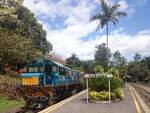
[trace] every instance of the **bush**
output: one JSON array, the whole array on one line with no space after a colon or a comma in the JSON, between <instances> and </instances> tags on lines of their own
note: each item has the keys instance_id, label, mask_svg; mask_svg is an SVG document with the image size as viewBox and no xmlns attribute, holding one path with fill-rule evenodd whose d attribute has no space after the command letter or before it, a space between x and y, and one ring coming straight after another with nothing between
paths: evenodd
<instances>
[{"instance_id":1,"label":"bush","mask_svg":"<svg viewBox=\"0 0 150 113\"><path fill-rule=\"evenodd\" d=\"M100 77L96 78L89 78L89 84L90 90L99 92L102 91L108 91L108 78ZM118 88L123 87L123 83L120 79L112 78L111 77L110 83L111 87L111 91L113 91Z\"/></svg>"},{"instance_id":2,"label":"bush","mask_svg":"<svg viewBox=\"0 0 150 113\"><path fill-rule=\"evenodd\" d=\"M94 70L95 73L104 73L104 70L102 66L100 65L96 65L98 66L95 66L93 70Z\"/></svg>"},{"instance_id":3,"label":"bush","mask_svg":"<svg viewBox=\"0 0 150 113\"><path fill-rule=\"evenodd\" d=\"M109 98L109 92L101 91L102 92L91 91L89 94L89 95L91 99L91 100L98 101L107 101Z\"/></svg>"},{"instance_id":4,"label":"bush","mask_svg":"<svg viewBox=\"0 0 150 113\"><path fill-rule=\"evenodd\" d=\"M122 88L118 88L114 90L115 97L118 99L122 99L123 97L123 89Z\"/></svg>"},{"instance_id":5,"label":"bush","mask_svg":"<svg viewBox=\"0 0 150 113\"><path fill-rule=\"evenodd\" d=\"M103 91L98 92L96 91L90 91L89 94L90 99L94 101L108 101L109 99L109 92ZM117 89L113 91L115 92L111 92L111 100L120 99L124 98L123 97L123 90L120 88Z\"/></svg>"},{"instance_id":6,"label":"bush","mask_svg":"<svg viewBox=\"0 0 150 113\"><path fill-rule=\"evenodd\" d=\"M21 83L21 79L17 77L12 77L12 75L0 75L0 98L1 96L4 97L11 99L15 99L13 100L17 99L17 100L21 98L21 96L19 92L18 85L22 84Z\"/></svg>"}]
</instances>

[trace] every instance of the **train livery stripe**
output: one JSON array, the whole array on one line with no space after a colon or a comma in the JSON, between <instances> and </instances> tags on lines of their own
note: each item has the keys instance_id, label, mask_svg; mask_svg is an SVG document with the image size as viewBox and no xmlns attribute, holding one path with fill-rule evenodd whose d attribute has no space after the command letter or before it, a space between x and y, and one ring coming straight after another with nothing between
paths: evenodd
<instances>
[{"instance_id":1,"label":"train livery stripe","mask_svg":"<svg viewBox=\"0 0 150 113\"><path fill-rule=\"evenodd\" d=\"M63 105L69 102L79 96L85 93L87 91L85 90L71 97L69 97L69 98L62 101L58 103L43 110L38 113L49 113Z\"/></svg>"},{"instance_id":2,"label":"train livery stripe","mask_svg":"<svg viewBox=\"0 0 150 113\"><path fill-rule=\"evenodd\" d=\"M130 85L130 90L134 101L137 112L138 113L142 113L140 107L134 94L133 91L132 87Z\"/></svg>"}]
</instances>

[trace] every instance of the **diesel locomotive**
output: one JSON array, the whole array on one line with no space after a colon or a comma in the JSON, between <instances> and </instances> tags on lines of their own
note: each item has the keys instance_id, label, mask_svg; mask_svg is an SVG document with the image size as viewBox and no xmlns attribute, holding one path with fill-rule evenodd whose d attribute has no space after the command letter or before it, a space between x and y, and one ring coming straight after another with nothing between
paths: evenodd
<instances>
[{"instance_id":1,"label":"diesel locomotive","mask_svg":"<svg viewBox=\"0 0 150 113\"><path fill-rule=\"evenodd\" d=\"M78 92L82 90L83 86L82 82L81 81L82 77L80 72L76 70L71 69L57 62L50 60L45 59L41 61L35 60L30 63L23 69L23 73L21 73L22 85L21 87L23 96L25 100L27 108L28 107L34 109L39 108L43 108L47 106L51 105L56 102L70 95L73 95Z\"/></svg>"}]
</instances>

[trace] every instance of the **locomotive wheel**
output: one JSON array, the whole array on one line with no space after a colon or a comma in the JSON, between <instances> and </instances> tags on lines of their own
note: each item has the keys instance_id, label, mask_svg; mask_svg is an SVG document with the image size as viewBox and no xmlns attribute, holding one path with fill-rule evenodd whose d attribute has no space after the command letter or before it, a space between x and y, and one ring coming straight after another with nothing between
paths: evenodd
<instances>
[{"instance_id":1,"label":"locomotive wheel","mask_svg":"<svg viewBox=\"0 0 150 113\"><path fill-rule=\"evenodd\" d=\"M39 102L39 107L44 108L49 105L49 98L46 96L41 96Z\"/></svg>"},{"instance_id":2,"label":"locomotive wheel","mask_svg":"<svg viewBox=\"0 0 150 113\"><path fill-rule=\"evenodd\" d=\"M71 92L71 94L72 96L76 94L77 93L77 89L73 89Z\"/></svg>"},{"instance_id":3,"label":"locomotive wheel","mask_svg":"<svg viewBox=\"0 0 150 113\"><path fill-rule=\"evenodd\" d=\"M33 102L31 101L29 106L32 110L36 110L38 106L38 103L37 102Z\"/></svg>"}]
</instances>

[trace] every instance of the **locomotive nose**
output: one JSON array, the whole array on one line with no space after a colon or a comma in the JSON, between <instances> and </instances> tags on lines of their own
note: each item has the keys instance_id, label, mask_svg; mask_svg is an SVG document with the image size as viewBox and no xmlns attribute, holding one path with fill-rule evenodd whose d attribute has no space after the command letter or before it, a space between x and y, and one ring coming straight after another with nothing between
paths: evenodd
<instances>
[{"instance_id":1,"label":"locomotive nose","mask_svg":"<svg viewBox=\"0 0 150 113\"><path fill-rule=\"evenodd\" d=\"M25 86L31 86L40 85L40 79L42 74L40 73L23 73L21 74L22 80L22 85Z\"/></svg>"}]
</instances>

